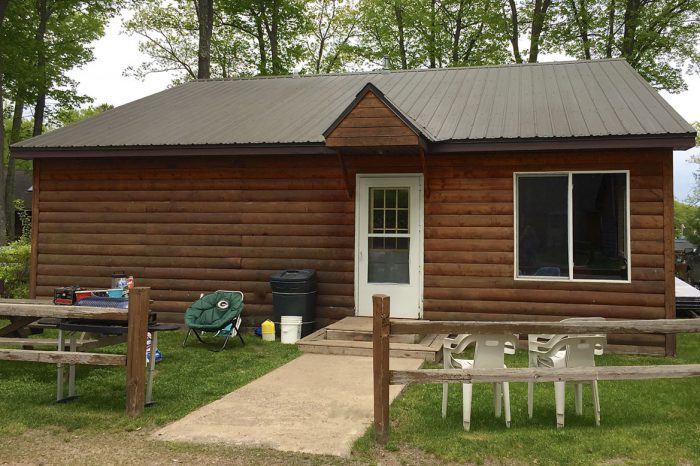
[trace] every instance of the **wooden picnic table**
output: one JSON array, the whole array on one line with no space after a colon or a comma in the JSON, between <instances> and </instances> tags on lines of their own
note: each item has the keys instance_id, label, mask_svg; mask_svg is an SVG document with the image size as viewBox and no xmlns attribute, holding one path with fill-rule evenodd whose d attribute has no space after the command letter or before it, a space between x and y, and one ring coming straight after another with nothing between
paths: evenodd
<instances>
[{"instance_id":1,"label":"wooden picnic table","mask_svg":"<svg viewBox=\"0 0 700 466\"><path fill-rule=\"evenodd\" d=\"M42 318L71 319L86 319L110 321L124 321L127 325L127 355L65 351L64 341L57 340L57 350L47 351L20 349L0 349L0 360L26 361L63 364L111 365L126 366L126 414L137 417L143 412L145 397L145 385L146 377L144 369L148 323L150 287L135 287L130 292L128 310L109 308L57 305L41 300L0 300L0 317L9 319L10 323L0 329L0 337L11 335Z\"/></svg>"}]
</instances>

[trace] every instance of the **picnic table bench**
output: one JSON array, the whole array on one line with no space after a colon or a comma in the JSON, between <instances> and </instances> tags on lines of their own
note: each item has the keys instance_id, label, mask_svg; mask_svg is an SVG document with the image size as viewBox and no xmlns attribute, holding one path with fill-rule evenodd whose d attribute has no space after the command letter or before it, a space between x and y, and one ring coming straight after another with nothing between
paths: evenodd
<instances>
[{"instance_id":1,"label":"picnic table bench","mask_svg":"<svg viewBox=\"0 0 700 466\"><path fill-rule=\"evenodd\" d=\"M108 308L55 305L49 302L36 300L0 300L0 317L9 319L10 323L0 329L0 338L6 339L3 344L10 343L6 337L42 318L70 319L77 321L83 320L114 321L126 323L127 345L127 355L83 352L78 352L73 344L60 338L56 340L56 350L0 349L0 360L40 362L58 364L59 368L64 364L72 365L76 364L118 366L126 366L126 414L132 416L139 416L143 412L145 401L146 374L144 368L146 357L146 345L148 326L150 287L135 287L130 292L128 310ZM20 344L32 339L21 338ZM57 383L61 385L61 375Z\"/></svg>"}]
</instances>

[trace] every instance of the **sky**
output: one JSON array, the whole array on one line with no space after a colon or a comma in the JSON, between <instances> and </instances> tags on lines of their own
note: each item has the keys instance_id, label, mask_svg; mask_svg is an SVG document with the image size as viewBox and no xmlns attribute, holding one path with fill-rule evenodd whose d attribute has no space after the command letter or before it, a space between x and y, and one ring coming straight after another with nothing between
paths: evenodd
<instances>
[{"instance_id":1,"label":"sky","mask_svg":"<svg viewBox=\"0 0 700 466\"><path fill-rule=\"evenodd\" d=\"M144 81L123 75L124 70L130 66L136 67L147 58L138 51L138 38L134 36L130 37L121 32L122 18L118 17L110 21L104 37L92 44L96 60L80 68L72 70L68 75L78 82L78 91L93 98L95 106L104 103L118 106L165 89L174 77L166 73L148 75ZM700 75L686 76L688 90L679 94L660 93L688 122L700 121ZM677 199L684 200L694 185L693 172L699 167L687 160L692 154L700 155L700 148L695 148L688 151L674 153L674 194Z\"/></svg>"}]
</instances>

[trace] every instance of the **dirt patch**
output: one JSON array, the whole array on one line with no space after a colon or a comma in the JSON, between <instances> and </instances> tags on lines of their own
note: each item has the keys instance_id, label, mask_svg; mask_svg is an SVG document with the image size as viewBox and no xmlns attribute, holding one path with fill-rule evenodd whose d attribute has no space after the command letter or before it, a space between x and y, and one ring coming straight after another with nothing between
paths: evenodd
<instances>
[{"instance_id":1,"label":"dirt patch","mask_svg":"<svg viewBox=\"0 0 700 466\"><path fill-rule=\"evenodd\" d=\"M215 465L268 466L272 464L281 464L293 466L320 465L346 465L351 466L371 464L386 466L412 466L452 464L440 462L437 458L422 451L406 447L396 451L385 451L378 448L359 457L342 458L330 456L283 452L266 449L166 442L152 440L153 430L109 433L79 433L56 430L33 430L17 435L1 435L0 440L0 465L79 465L83 464L118 465L173 465L182 464Z\"/></svg>"}]
</instances>

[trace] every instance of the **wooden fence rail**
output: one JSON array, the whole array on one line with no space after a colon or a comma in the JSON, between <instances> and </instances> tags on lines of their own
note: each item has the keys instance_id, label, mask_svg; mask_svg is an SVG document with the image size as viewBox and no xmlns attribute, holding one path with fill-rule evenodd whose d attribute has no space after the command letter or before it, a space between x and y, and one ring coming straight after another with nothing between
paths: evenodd
<instances>
[{"instance_id":1,"label":"wooden fence rail","mask_svg":"<svg viewBox=\"0 0 700 466\"><path fill-rule=\"evenodd\" d=\"M647 380L651 379L700 377L700 364L637 366L611 366L554 369L544 368L465 369L424 369L405 371L392 371L389 366L389 335L400 334L446 334L489 333L538 334L626 334L653 333L657 334L700 333L700 319L619 320L611 321L540 322L427 321L411 322L389 319L390 309L390 298L385 295L373 295L373 353L374 375L374 420L376 441L382 445L387 442L389 431L389 386L411 383L432 384L452 383L535 382L610 380Z\"/></svg>"},{"instance_id":2,"label":"wooden fence rail","mask_svg":"<svg viewBox=\"0 0 700 466\"><path fill-rule=\"evenodd\" d=\"M11 317L16 320L0 330L0 335L4 335L41 318L97 319L102 320L126 320L128 328L126 356L95 353L87 353L66 351L62 348L55 351L42 351L19 349L0 349L0 360L26 361L63 364L114 365L126 366L126 414L130 416L142 415L144 408L146 375L144 369L144 362L146 358L146 346L148 322L150 287L137 287L130 290L129 305L128 310L87 307L54 305L49 303L33 300L0 300L0 317Z\"/></svg>"}]
</instances>

